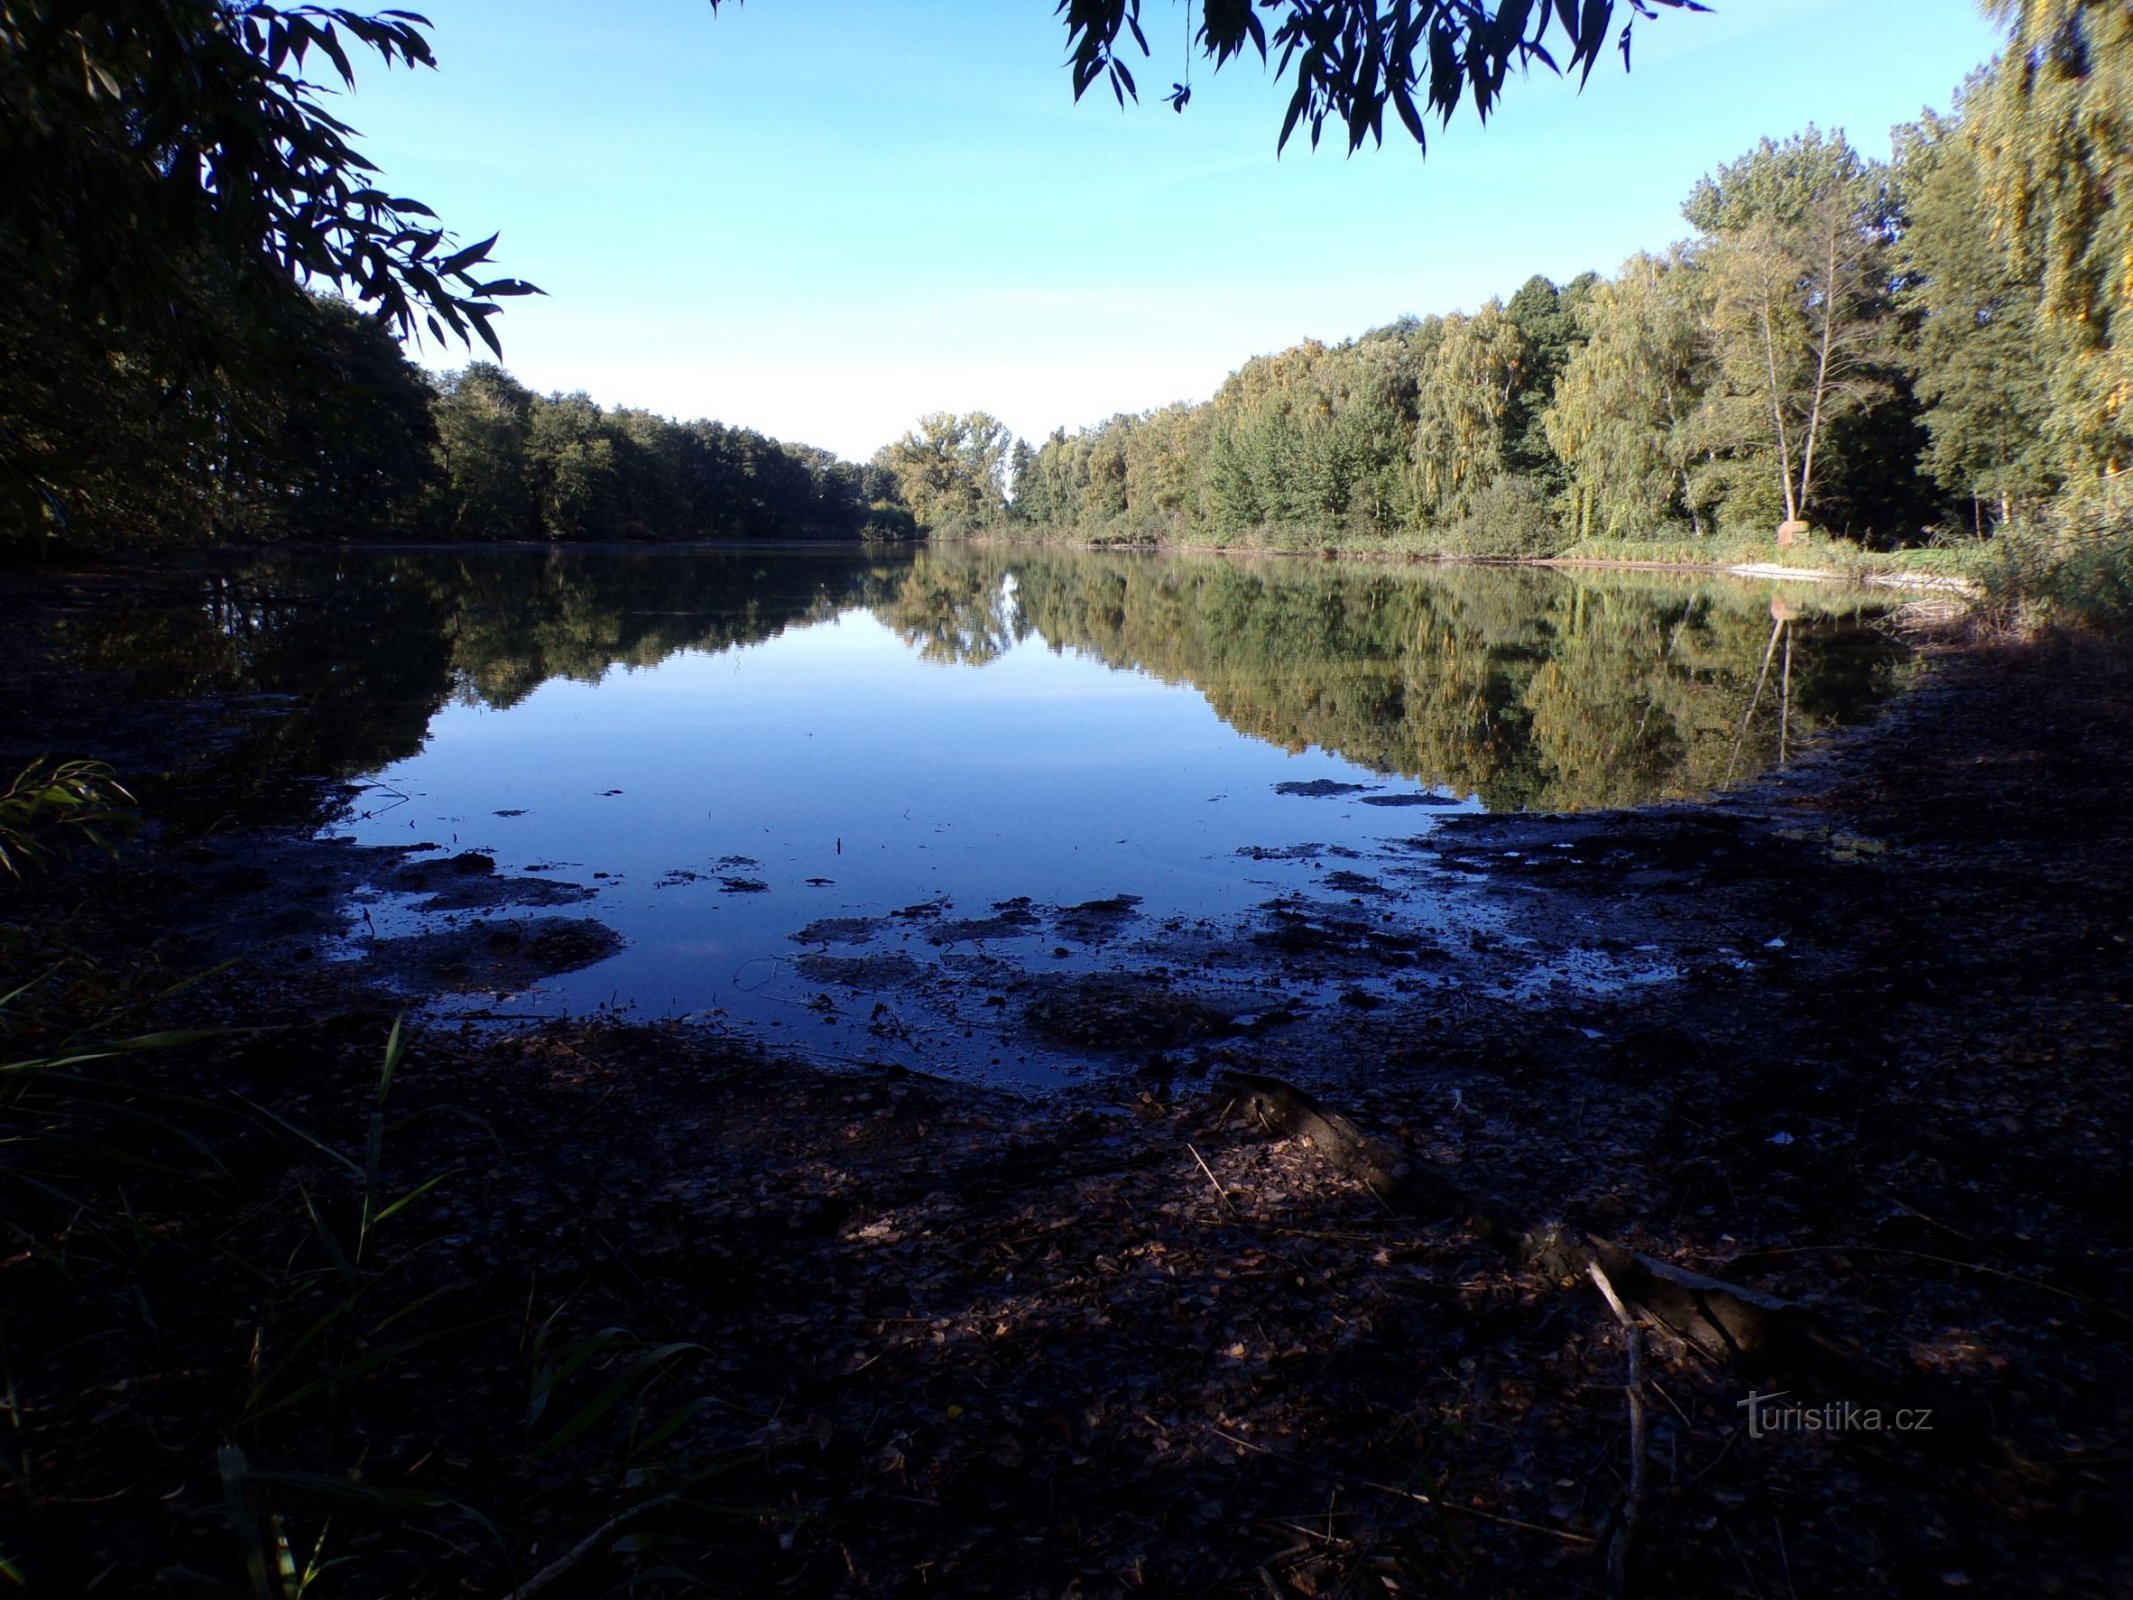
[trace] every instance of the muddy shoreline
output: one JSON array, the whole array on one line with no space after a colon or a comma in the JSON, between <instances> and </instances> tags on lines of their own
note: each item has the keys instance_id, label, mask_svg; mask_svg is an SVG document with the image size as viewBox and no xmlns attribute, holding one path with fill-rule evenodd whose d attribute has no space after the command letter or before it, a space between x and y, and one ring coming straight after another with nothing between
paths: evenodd
<instances>
[{"instance_id":1,"label":"muddy shoreline","mask_svg":"<svg viewBox=\"0 0 2133 1600\"><path fill-rule=\"evenodd\" d=\"M1117 936L1118 968L1010 1000L1094 1065L1083 1087L1036 1101L897 1069L826 1071L695 1029L595 1024L421 1034L396 1077L395 1106L450 1109L394 1136L398 1175L450 1174L407 1213L406 1328L462 1329L347 1387L331 1427L290 1427L243 1400L246 1332L287 1349L320 1287L307 1276L208 1292L157 1267L152 1334L110 1313L111 1284L66 1264L70 1221L28 1208L1 1281L21 1443L7 1492L38 1510L2 1551L58 1594L109 1570L131 1592L168 1566L231 1569L215 1451L436 1499L341 1532L351 1594L503 1594L553 1569L548 1594L596 1594L665 1564L667 1593L1598 1593L1626 1482L1622 1333L1593 1289L1502 1258L1464 1218L1389 1204L1298 1139L1270 1139L1229 1113L1224 1071L1272 1073L1304 1085L1435 1170L1564 1223L1808 1306L1870 1358L1871 1379L1737 1371L1650 1328L1651 1473L1633 1560L1640 1585L1699 1594L2121 1593L2133 1420L2133 1232L2121 1203L2133 1150L2127 938L2133 935L2133 661L2086 642L1943 638L1923 688L1771 780L1715 801L1623 813L1447 819L1415 852L1431 873L1486 874L1497 942L1432 952L1380 918L1360 879L1225 938L1221 961L1320 974L1333 1003L1290 1016L1214 1002L1195 980L1211 952L1157 929ZM129 700L121 683L61 678L11 629L27 743L92 728L174 819L115 868L88 865L6 905L6 916L141 987L226 966L161 1004L157 1019L258 1029L135 1060L141 1092L237 1096L337 1148L360 1147L378 1049L409 988L440 962L496 989L592 946L552 893L440 853L427 865L224 822L243 797L187 792L188 757L279 706ZM304 1261L309 1223L263 1197L343 1192L347 1175L231 1102L208 1142L223 1188L140 1179L128 1201L182 1249ZM724 1472L675 1490L598 1424L549 1451L523 1424L534 1326L692 1347L658 1372L675 1448ZM325 956L351 887L407 872L475 913L461 946L406 964L392 990ZM1924 1399L1932 1429L1750 1430L1744 1398L1775 1392L1855 1411ZM1665 967L1663 980L1614 988L1498 980L1580 955ZM628 1371L620 1343L584 1372Z\"/></svg>"}]
</instances>

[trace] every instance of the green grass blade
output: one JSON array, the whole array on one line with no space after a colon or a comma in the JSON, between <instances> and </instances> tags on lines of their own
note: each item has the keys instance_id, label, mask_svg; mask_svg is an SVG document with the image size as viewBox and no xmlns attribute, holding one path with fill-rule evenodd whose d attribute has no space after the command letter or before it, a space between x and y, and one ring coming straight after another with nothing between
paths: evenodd
<instances>
[{"instance_id":1,"label":"green grass blade","mask_svg":"<svg viewBox=\"0 0 2133 1600\"><path fill-rule=\"evenodd\" d=\"M370 1220L373 1228L387 1220L413 1201L451 1176L456 1169L433 1176L381 1210Z\"/></svg>"},{"instance_id":2,"label":"green grass blade","mask_svg":"<svg viewBox=\"0 0 2133 1600\"><path fill-rule=\"evenodd\" d=\"M364 1174L362 1167L345 1155L301 1128L235 1090L229 1090L231 1096L287 1132L331 1158L360 1179Z\"/></svg>"},{"instance_id":3,"label":"green grass blade","mask_svg":"<svg viewBox=\"0 0 2133 1600\"><path fill-rule=\"evenodd\" d=\"M218 1451L217 1460L226 1501L250 1585L257 1600L277 1600L270 1585L268 1557L261 1531L259 1510L252 1492L248 1463L242 1449L227 1445Z\"/></svg>"},{"instance_id":4,"label":"green grass blade","mask_svg":"<svg viewBox=\"0 0 2133 1600\"><path fill-rule=\"evenodd\" d=\"M405 1045L403 1035L404 1012L395 1018L389 1035L377 1090L377 1103L381 1108L385 1102L395 1075L404 1055Z\"/></svg>"},{"instance_id":5,"label":"green grass blade","mask_svg":"<svg viewBox=\"0 0 2133 1600\"><path fill-rule=\"evenodd\" d=\"M371 1352L362 1358L324 1375L272 1404L250 1411L244 1420L253 1423L299 1404L319 1392L361 1376L424 1346L506 1320L505 1315L492 1315L413 1337Z\"/></svg>"},{"instance_id":6,"label":"green grass blade","mask_svg":"<svg viewBox=\"0 0 2133 1600\"><path fill-rule=\"evenodd\" d=\"M602 1391L562 1425L534 1452L537 1457L553 1454L584 1434L617 1408L623 1401L649 1383L672 1357L683 1352L708 1353L705 1346L694 1342L676 1341L661 1346L639 1357Z\"/></svg>"}]
</instances>

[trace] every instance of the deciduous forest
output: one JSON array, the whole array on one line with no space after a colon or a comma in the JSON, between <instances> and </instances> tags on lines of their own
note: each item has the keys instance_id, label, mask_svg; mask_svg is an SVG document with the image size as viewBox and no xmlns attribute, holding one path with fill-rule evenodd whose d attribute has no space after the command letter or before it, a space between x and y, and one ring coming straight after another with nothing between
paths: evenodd
<instances>
[{"instance_id":1,"label":"deciduous forest","mask_svg":"<svg viewBox=\"0 0 2133 1600\"><path fill-rule=\"evenodd\" d=\"M888 453L918 521L931 527L1110 542L1394 549L1489 556L1703 554L1763 545L1787 522L1879 552L1934 545L1970 555L1998 536L2005 560L2079 565L2081 593L2106 607L2122 596L2129 383L2118 323L2128 310L2122 215L2105 197L2127 157L2127 20L2073 7L2023 6L2008 51L1962 86L1949 109L1897 130L1887 158L1866 156L1841 132L1807 128L1716 166L1683 201L1691 237L1561 285L1538 276L1473 311L1402 319L1333 345L1310 342L1247 362L1211 397L1012 444L1009 465L943 447L955 419L931 419ZM1013 503L987 514L981 503L1011 479Z\"/></svg>"}]
</instances>

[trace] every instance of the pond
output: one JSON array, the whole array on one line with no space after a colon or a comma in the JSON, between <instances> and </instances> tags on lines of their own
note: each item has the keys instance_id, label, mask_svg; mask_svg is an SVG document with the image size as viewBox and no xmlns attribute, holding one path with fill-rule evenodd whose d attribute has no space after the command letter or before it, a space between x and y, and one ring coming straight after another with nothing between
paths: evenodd
<instances>
[{"instance_id":1,"label":"pond","mask_svg":"<svg viewBox=\"0 0 2133 1600\"><path fill-rule=\"evenodd\" d=\"M1498 934L1501 905L1415 843L1460 812L1641 806L1752 778L1891 692L1904 660L1866 594L1642 574L938 547L899 554L832 548L365 553L281 560L215 574L165 653L187 673L296 701L270 739L229 759L348 780L320 835L413 850L416 864L357 895L338 957L384 963L413 942L477 935L490 945L591 927L571 968L516 980L477 970L431 1008L447 1016L544 1017L606 1010L717 1022L822 1061L902 1064L1025 1086L1439 983L1568 983L1604 989L1669 977L1663 957L1630 951L1482 976L1454 959ZM1320 959L1309 932L1332 919L1362 936L1371 960Z\"/></svg>"}]
</instances>

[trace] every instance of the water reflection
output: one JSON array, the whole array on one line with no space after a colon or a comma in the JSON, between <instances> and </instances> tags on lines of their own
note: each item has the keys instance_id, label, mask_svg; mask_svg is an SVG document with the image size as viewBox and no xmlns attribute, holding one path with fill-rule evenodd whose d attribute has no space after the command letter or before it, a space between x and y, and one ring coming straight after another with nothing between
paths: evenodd
<instances>
[{"instance_id":1,"label":"water reflection","mask_svg":"<svg viewBox=\"0 0 2133 1600\"><path fill-rule=\"evenodd\" d=\"M878 599L895 582L902 563L881 564L856 551L752 552L728 547L673 553L526 550L302 553L214 568L201 577L199 603L179 608L147 607L76 623L71 645L85 668L126 673L149 695L232 694L284 698L300 715L249 720L196 791L251 803L247 813L267 821L300 822L317 810L317 790L304 779L361 777L417 753L435 714L453 702L508 709L552 679L597 683L611 668L650 668L683 650L716 650L752 644Z\"/></svg>"},{"instance_id":2,"label":"water reflection","mask_svg":"<svg viewBox=\"0 0 2133 1600\"><path fill-rule=\"evenodd\" d=\"M369 844L434 847L415 868L383 868L347 951L409 976L410 994L551 1015L619 1003L646 1015L703 1015L768 1035L783 1049L1037 1083L1149 1040L1221 1029L1338 1016L1449 984L1516 997L1550 981L1603 989L1668 977L1666 958L1592 948L1554 968L1504 949L1501 904L1435 863L1425 838L1449 811L1637 804L1709 789L1866 710L1903 669L1865 597L1653 576L950 548L919 551L432 552L277 560L204 573L193 604L82 625L74 641L86 664L134 671L146 692L222 691L266 696L286 714L249 717L200 792L215 808L308 823ZM577 938L583 967L555 974L516 955L561 935L528 919L566 905L626 940ZM359 802L320 779L371 780Z\"/></svg>"},{"instance_id":3,"label":"water reflection","mask_svg":"<svg viewBox=\"0 0 2133 1600\"><path fill-rule=\"evenodd\" d=\"M1764 658L1775 641L1771 586L1670 576L1506 568L1386 566L945 547L907 555L818 550L420 552L270 559L208 574L198 606L103 618L76 629L84 665L130 670L149 693L225 692L288 697L303 713L252 730L227 763L266 775L356 777L416 753L436 712L453 701L505 710L555 678L594 684L613 669L648 670L681 651L729 651L863 607L927 662L986 667L1028 639L1196 690L1229 727L1293 753L1316 747L1361 767L1479 796L1490 809L1620 807L1704 792L1766 768L1831 724L1855 717L1886 691L1903 652L1870 626L1876 601L1858 593L1795 587L1774 602L1786 615L1781 689Z\"/></svg>"},{"instance_id":4,"label":"water reflection","mask_svg":"<svg viewBox=\"0 0 2133 1600\"><path fill-rule=\"evenodd\" d=\"M1316 746L1370 769L1479 795L1490 809L1572 809L1632 805L1705 792L1776 762L1781 734L1794 745L1873 703L1903 652L1869 625L1880 602L1860 594L1795 586L1779 604L1799 620L1801 655L1780 699L1755 693L1773 606L1770 586L1654 575L1479 567L1407 567L947 549L926 551L875 614L930 660L987 661L1024 636L1197 689L1232 728L1294 752Z\"/></svg>"}]
</instances>

